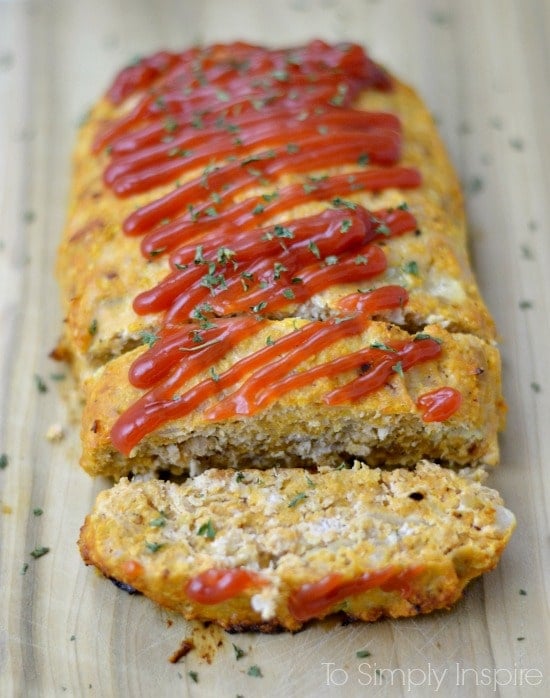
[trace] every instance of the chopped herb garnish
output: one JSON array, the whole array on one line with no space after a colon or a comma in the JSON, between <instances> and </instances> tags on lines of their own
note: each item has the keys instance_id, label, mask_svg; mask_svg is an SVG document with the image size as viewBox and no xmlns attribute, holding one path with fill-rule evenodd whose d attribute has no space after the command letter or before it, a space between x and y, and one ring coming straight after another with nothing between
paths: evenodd
<instances>
[{"instance_id":1,"label":"chopped herb garnish","mask_svg":"<svg viewBox=\"0 0 550 698\"><path fill-rule=\"evenodd\" d=\"M189 671L188 674L194 683L199 683L198 674L196 671Z\"/></svg>"},{"instance_id":2,"label":"chopped herb garnish","mask_svg":"<svg viewBox=\"0 0 550 698\"><path fill-rule=\"evenodd\" d=\"M178 270L183 271L187 269L188 269L188 264L175 263L175 265L174 265Z\"/></svg>"},{"instance_id":3,"label":"chopped herb garnish","mask_svg":"<svg viewBox=\"0 0 550 698\"><path fill-rule=\"evenodd\" d=\"M151 349L159 339L158 334L157 336L154 332L144 331L141 334L141 338L143 343L149 346Z\"/></svg>"},{"instance_id":4,"label":"chopped herb garnish","mask_svg":"<svg viewBox=\"0 0 550 698\"><path fill-rule=\"evenodd\" d=\"M214 539L216 534L216 530L213 525L211 519L207 520L209 521L200 526L197 533L202 536L210 540Z\"/></svg>"},{"instance_id":5,"label":"chopped herb garnish","mask_svg":"<svg viewBox=\"0 0 550 698\"><path fill-rule=\"evenodd\" d=\"M279 225L275 225L274 229L274 233L276 237L281 238L292 239L294 238L294 234L290 228Z\"/></svg>"},{"instance_id":6,"label":"chopped herb garnish","mask_svg":"<svg viewBox=\"0 0 550 698\"><path fill-rule=\"evenodd\" d=\"M344 207L353 210L357 210L357 204L351 201L344 199L340 197L335 197L331 202L334 207Z\"/></svg>"},{"instance_id":7,"label":"chopped herb garnish","mask_svg":"<svg viewBox=\"0 0 550 698\"><path fill-rule=\"evenodd\" d=\"M262 204L257 204L253 209L252 211L253 215L258 215L264 212L265 208Z\"/></svg>"},{"instance_id":8,"label":"chopped herb garnish","mask_svg":"<svg viewBox=\"0 0 550 698\"><path fill-rule=\"evenodd\" d=\"M210 206L205 209L204 210L204 214L209 217L217 217L218 213L215 207L214 206Z\"/></svg>"},{"instance_id":9,"label":"chopped herb garnish","mask_svg":"<svg viewBox=\"0 0 550 698\"><path fill-rule=\"evenodd\" d=\"M521 245L521 250L522 256L524 259L533 260L534 258L534 254L530 246L525 244Z\"/></svg>"},{"instance_id":10,"label":"chopped herb garnish","mask_svg":"<svg viewBox=\"0 0 550 698\"><path fill-rule=\"evenodd\" d=\"M438 343L439 344L443 344L443 340L439 338L431 336L430 334L424 333L418 333L413 337L413 341L419 341L423 340L430 339Z\"/></svg>"},{"instance_id":11,"label":"chopped herb garnish","mask_svg":"<svg viewBox=\"0 0 550 698\"><path fill-rule=\"evenodd\" d=\"M484 183L482 178L478 176L474 176L469 180L467 185L469 193L474 194L480 192L483 188Z\"/></svg>"},{"instance_id":12,"label":"chopped herb garnish","mask_svg":"<svg viewBox=\"0 0 550 698\"><path fill-rule=\"evenodd\" d=\"M44 510L38 507L33 509L33 515L38 517L42 515Z\"/></svg>"},{"instance_id":13,"label":"chopped herb garnish","mask_svg":"<svg viewBox=\"0 0 550 698\"><path fill-rule=\"evenodd\" d=\"M179 125L177 121L171 116L170 116L165 119L164 124L164 130L168 133L172 133L177 130L177 129Z\"/></svg>"},{"instance_id":14,"label":"chopped herb garnish","mask_svg":"<svg viewBox=\"0 0 550 698\"><path fill-rule=\"evenodd\" d=\"M292 143L288 143L286 146L286 151L290 154L294 154L299 152L300 151L300 147L296 144Z\"/></svg>"},{"instance_id":15,"label":"chopped herb garnish","mask_svg":"<svg viewBox=\"0 0 550 698\"><path fill-rule=\"evenodd\" d=\"M527 591L523 589L520 589L519 592L520 595L525 596L527 595Z\"/></svg>"},{"instance_id":16,"label":"chopped herb garnish","mask_svg":"<svg viewBox=\"0 0 550 698\"><path fill-rule=\"evenodd\" d=\"M283 272L288 271L288 270L283 264L279 262L275 262L273 266L274 266L274 280L278 280Z\"/></svg>"},{"instance_id":17,"label":"chopped herb garnish","mask_svg":"<svg viewBox=\"0 0 550 698\"><path fill-rule=\"evenodd\" d=\"M387 236L391 235L391 230L385 223L381 222L376 226L375 231L377 234Z\"/></svg>"},{"instance_id":18,"label":"chopped herb garnish","mask_svg":"<svg viewBox=\"0 0 550 698\"><path fill-rule=\"evenodd\" d=\"M266 301L262 301L257 304L253 306L250 307L253 313L259 314L263 310L267 307L267 303Z\"/></svg>"},{"instance_id":19,"label":"chopped herb garnish","mask_svg":"<svg viewBox=\"0 0 550 698\"><path fill-rule=\"evenodd\" d=\"M38 392L42 393L46 393L48 390L48 388L46 384L40 375L36 374L35 373L34 378L35 382Z\"/></svg>"},{"instance_id":20,"label":"chopped herb garnish","mask_svg":"<svg viewBox=\"0 0 550 698\"><path fill-rule=\"evenodd\" d=\"M210 369L210 373L211 377L214 382L218 382L220 379L220 378L219 374L215 371L214 367L211 367Z\"/></svg>"},{"instance_id":21,"label":"chopped herb garnish","mask_svg":"<svg viewBox=\"0 0 550 698\"><path fill-rule=\"evenodd\" d=\"M523 150L524 146L524 141L520 138L515 137L517 138L511 138L509 141L510 146L515 149L518 150Z\"/></svg>"},{"instance_id":22,"label":"chopped herb garnish","mask_svg":"<svg viewBox=\"0 0 550 698\"><path fill-rule=\"evenodd\" d=\"M396 373L402 378L404 377L403 367L401 361L398 361L393 367L392 365L392 370Z\"/></svg>"},{"instance_id":23,"label":"chopped herb garnish","mask_svg":"<svg viewBox=\"0 0 550 698\"><path fill-rule=\"evenodd\" d=\"M292 498L292 499L288 505L289 509L294 507L301 501L307 498L307 494L303 493L305 492L300 492Z\"/></svg>"},{"instance_id":24,"label":"chopped herb garnish","mask_svg":"<svg viewBox=\"0 0 550 698\"><path fill-rule=\"evenodd\" d=\"M359 165L364 166L368 165L369 161L369 155L366 153L364 153L359 156L357 161Z\"/></svg>"},{"instance_id":25,"label":"chopped herb garnish","mask_svg":"<svg viewBox=\"0 0 550 698\"><path fill-rule=\"evenodd\" d=\"M263 676L262 672L259 666L255 665L251 665L248 670L246 674L252 677L257 677L262 678Z\"/></svg>"},{"instance_id":26,"label":"chopped herb garnish","mask_svg":"<svg viewBox=\"0 0 550 698\"><path fill-rule=\"evenodd\" d=\"M408 206L407 202L404 202L397 206L397 209L405 211L409 210L409 206Z\"/></svg>"},{"instance_id":27,"label":"chopped herb garnish","mask_svg":"<svg viewBox=\"0 0 550 698\"><path fill-rule=\"evenodd\" d=\"M540 393L541 391L541 387L539 383L537 382L531 382L530 386L533 391L537 393Z\"/></svg>"},{"instance_id":28,"label":"chopped herb garnish","mask_svg":"<svg viewBox=\"0 0 550 698\"><path fill-rule=\"evenodd\" d=\"M166 524L166 520L165 515L161 513L158 517L155 518L150 521L149 525L153 527L164 527Z\"/></svg>"},{"instance_id":29,"label":"chopped herb garnish","mask_svg":"<svg viewBox=\"0 0 550 698\"><path fill-rule=\"evenodd\" d=\"M359 658L366 658L372 656L372 653L368 650L364 649L366 650L358 650L356 653L356 657Z\"/></svg>"},{"instance_id":30,"label":"chopped herb garnish","mask_svg":"<svg viewBox=\"0 0 550 698\"><path fill-rule=\"evenodd\" d=\"M310 477L306 475L306 481L309 487L314 488L316 488L316 486L315 482L312 481Z\"/></svg>"},{"instance_id":31,"label":"chopped herb garnish","mask_svg":"<svg viewBox=\"0 0 550 698\"><path fill-rule=\"evenodd\" d=\"M416 261L412 260L403 265L403 271L406 273L418 276L419 274L419 269L418 264Z\"/></svg>"},{"instance_id":32,"label":"chopped herb garnish","mask_svg":"<svg viewBox=\"0 0 550 698\"><path fill-rule=\"evenodd\" d=\"M9 458L7 454L3 452L0 456L0 470L2 470L6 469L9 463Z\"/></svg>"},{"instance_id":33,"label":"chopped herb garnish","mask_svg":"<svg viewBox=\"0 0 550 698\"><path fill-rule=\"evenodd\" d=\"M335 106L343 106L345 98L348 90L348 86L344 83L340 83L337 87L337 93L330 98L329 103Z\"/></svg>"},{"instance_id":34,"label":"chopped herb garnish","mask_svg":"<svg viewBox=\"0 0 550 698\"><path fill-rule=\"evenodd\" d=\"M35 219L35 215L34 211L30 210L29 210L24 213L24 221L27 223L32 223Z\"/></svg>"},{"instance_id":35,"label":"chopped herb garnish","mask_svg":"<svg viewBox=\"0 0 550 698\"><path fill-rule=\"evenodd\" d=\"M70 641L74 641L76 640L76 636L75 635L71 635L70 637Z\"/></svg>"},{"instance_id":36,"label":"chopped herb garnish","mask_svg":"<svg viewBox=\"0 0 550 698\"><path fill-rule=\"evenodd\" d=\"M91 322L88 327L88 333L92 336L96 335L97 333L98 326L97 319L94 318Z\"/></svg>"},{"instance_id":37,"label":"chopped herb garnish","mask_svg":"<svg viewBox=\"0 0 550 698\"><path fill-rule=\"evenodd\" d=\"M166 247L163 247L154 249L150 252L150 256L153 257L159 256L165 252L166 251Z\"/></svg>"},{"instance_id":38,"label":"chopped herb garnish","mask_svg":"<svg viewBox=\"0 0 550 698\"><path fill-rule=\"evenodd\" d=\"M324 260L325 265L330 266L336 265L337 264L339 260L337 256L333 255L328 255Z\"/></svg>"},{"instance_id":39,"label":"chopped herb garnish","mask_svg":"<svg viewBox=\"0 0 550 698\"><path fill-rule=\"evenodd\" d=\"M146 542L145 545L147 549L150 553L156 553L159 549L163 547L163 544L154 542Z\"/></svg>"},{"instance_id":40,"label":"chopped herb garnish","mask_svg":"<svg viewBox=\"0 0 550 698\"><path fill-rule=\"evenodd\" d=\"M343 219L340 226L340 231L343 233L347 233L350 229L352 226L352 221L349 219Z\"/></svg>"},{"instance_id":41,"label":"chopped herb garnish","mask_svg":"<svg viewBox=\"0 0 550 698\"><path fill-rule=\"evenodd\" d=\"M390 346L382 342L378 341L374 341L369 345L373 348L394 353L396 353L396 350Z\"/></svg>"},{"instance_id":42,"label":"chopped herb garnish","mask_svg":"<svg viewBox=\"0 0 550 698\"><path fill-rule=\"evenodd\" d=\"M289 75L288 71L284 70L274 70L271 74L275 79L281 82L285 82L289 80Z\"/></svg>"},{"instance_id":43,"label":"chopped herb garnish","mask_svg":"<svg viewBox=\"0 0 550 698\"><path fill-rule=\"evenodd\" d=\"M239 483L243 481L245 476L244 475L242 472L238 472L236 476L236 482Z\"/></svg>"},{"instance_id":44,"label":"chopped herb garnish","mask_svg":"<svg viewBox=\"0 0 550 698\"><path fill-rule=\"evenodd\" d=\"M216 96L218 100L223 101L229 101L230 97L230 94L223 90L219 89L217 90L216 91Z\"/></svg>"},{"instance_id":45,"label":"chopped herb garnish","mask_svg":"<svg viewBox=\"0 0 550 698\"><path fill-rule=\"evenodd\" d=\"M282 295L286 298L290 300L294 299L295 297L295 295L291 288L287 288L282 291Z\"/></svg>"},{"instance_id":46,"label":"chopped herb garnish","mask_svg":"<svg viewBox=\"0 0 550 698\"><path fill-rule=\"evenodd\" d=\"M29 564L25 562L22 566L20 573L21 575L25 575L28 569L29 565Z\"/></svg>"},{"instance_id":47,"label":"chopped herb garnish","mask_svg":"<svg viewBox=\"0 0 550 698\"><path fill-rule=\"evenodd\" d=\"M50 549L51 548L42 546L43 547L37 547L29 554L35 559L37 559L47 554L50 550Z\"/></svg>"},{"instance_id":48,"label":"chopped herb garnish","mask_svg":"<svg viewBox=\"0 0 550 698\"><path fill-rule=\"evenodd\" d=\"M517 637L517 641L521 641L525 640L525 637L523 636L519 636L521 637Z\"/></svg>"},{"instance_id":49,"label":"chopped herb garnish","mask_svg":"<svg viewBox=\"0 0 550 698\"><path fill-rule=\"evenodd\" d=\"M324 135L328 134L329 129L328 128L326 125L319 125L317 128L317 130L320 135Z\"/></svg>"},{"instance_id":50,"label":"chopped herb garnish","mask_svg":"<svg viewBox=\"0 0 550 698\"><path fill-rule=\"evenodd\" d=\"M62 373L51 373L49 376L50 379L54 381L62 381L66 379L66 374Z\"/></svg>"},{"instance_id":51,"label":"chopped herb garnish","mask_svg":"<svg viewBox=\"0 0 550 698\"><path fill-rule=\"evenodd\" d=\"M267 346L271 346L275 343L269 335L266 339L266 344Z\"/></svg>"},{"instance_id":52,"label":"chopped herb garnish","mask_svg":"<svg viewBox=\"0 0 550 698\"><path fill-rule=\"evenodd\" d=\"M523 310L524 309L529 309L533 307L533 302L529 300L523 300L519 302L519 308Z\"/></svg>"},{"instance_id":53,"label":"chopped herb garnish","mask_svg":"<svg viewBox=\"0 0 550 698\"><path fill-rule=\"evenodd\" d=\"M203 254L203 249L202 245L200 245L196 247L194 262L197 265L202 264L206 264L206 261Z\"/></svg>"},{"instance_id":54,"label":"chopped herb garnish","mask_svg":"<svg viewBox=\"0 0 550 698\"><path fill-rule=\"evenodd\" d=\"M246 656L246 652L244 650L233 643L232 644L233 648L235 652L235 656L236 660L238 660L245 656Z\"/></svg>"},{"instance_id":55,"label":"chopped herb garnish","mask_svg":"<svg viewBox=\"0 0 550 698\"><path fill-rule=\"evenodd\" d=\"M320 259L321 255L319 249L317 245L314 241L310 241L308 244L308 248L317 259Z\"/></svg>"}]
</instances>

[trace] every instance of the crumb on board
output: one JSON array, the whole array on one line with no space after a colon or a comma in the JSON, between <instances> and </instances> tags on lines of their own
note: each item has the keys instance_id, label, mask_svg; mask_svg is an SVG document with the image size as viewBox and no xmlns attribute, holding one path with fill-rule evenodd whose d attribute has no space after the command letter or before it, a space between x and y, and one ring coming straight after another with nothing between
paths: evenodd
<instances>
[{"instance_id":1,"label":"crumb on board","mask_svg":"<svg viewBox=\"0 0 550 698\"><path fill-rule=\"evenodd\" d=\"M57 423L52 423L48 428L45 435L46 439L51 442L58 442L64 439L65 433L63 428L61 424Z\"/></svg>"}]
</instances>

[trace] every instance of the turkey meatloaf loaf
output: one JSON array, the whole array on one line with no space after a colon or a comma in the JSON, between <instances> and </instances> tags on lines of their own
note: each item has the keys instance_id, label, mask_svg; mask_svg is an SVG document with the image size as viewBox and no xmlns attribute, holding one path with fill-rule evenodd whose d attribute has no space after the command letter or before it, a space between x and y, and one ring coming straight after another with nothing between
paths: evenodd
<instances>
[{"instance_id":1,"label":"turkey meatloaf loaf","mask_svg":"<svg viewBox=\"0 0 550 698\"><path fill-rule=\"evenodd\" d=\"M496 435L504 417L494 325L481 299L469 265L461 190L429 113L415 93L372 61L359 46L312 42L296 49L270 50L239 43L155 54L122 71L82 128L77 145L69 217L57 264L67 322L56 354L71 361L85 397L82 464L90 473L116 476L162 468L181 473L212 466L334 464L359 456L369 464L410 465L425 457L452 464L490 463L498 461Z\"/></svg>"},{"instance_id":2,"label":"turkey meatloaf loaf","mask_svg":"<svg viewBox=\"0 0 550 698\"><path fill-rule=\"evenodd\" d=\"M514 518L496 492L477 482L470 471L468 478L424 461L413 470L380 471L357 464L351 469L312 474L299 468L243 471L210 470L180 485L154 479L144 482L124 480L100 494L81 531L80 547L84 560L111 578L139 590L163 606L178 611L187 618L214 621L227 629L271 631L281 628L296 631L307 621L341 611L354 619L373 621L382 616L410 616L448 607L458 599L469 581L495 566L515 526Z\"/></svg>"}]
</instances>

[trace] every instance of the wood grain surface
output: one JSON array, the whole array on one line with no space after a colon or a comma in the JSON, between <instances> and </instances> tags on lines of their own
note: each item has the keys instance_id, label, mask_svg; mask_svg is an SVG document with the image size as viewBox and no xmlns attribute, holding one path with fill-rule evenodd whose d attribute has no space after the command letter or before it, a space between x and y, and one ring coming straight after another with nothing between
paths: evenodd
<instances>
[{"instance_id":1,"label":"wood grain surface","mask_svg":"<svg viewBox=\"0 0 550 698\"><path fill-rule=\"evenodd\" d=\"M550 696L549 588L550 584L550 272L550 136L550 3L544 0L347 0L281 0L277 3L249 0L40 0L0 2L0 455L0 587L0 696L365 696ZM109 483L89 479L78 467L78 426L71 422L63 397L63 369L48 358L62 323L53 271L57 243L64 220L71 151L78 121L107 85L116 70L135 56L162 47L179 48L197 41L244 39L275 44L300 42L315 37L363 42L375 57L419 90L434 112L465 187L475 270L501 333L509 426L502 439L502 465L490 478L518 518L518 529L498 569L472 585L454 611L416 619L344 627L334 622L320 624L294 636L229 635L193 627L142 598L123 593L82 565L74 541L97 492ZM185 638L192 638L196 648L176 664L167 661ZM64 439L52 442L45 435L62 427ZM50 551L37 559L29 553L43 547ZM238 660L233 643L246 653Z\"/></svg>"}]
</instances>

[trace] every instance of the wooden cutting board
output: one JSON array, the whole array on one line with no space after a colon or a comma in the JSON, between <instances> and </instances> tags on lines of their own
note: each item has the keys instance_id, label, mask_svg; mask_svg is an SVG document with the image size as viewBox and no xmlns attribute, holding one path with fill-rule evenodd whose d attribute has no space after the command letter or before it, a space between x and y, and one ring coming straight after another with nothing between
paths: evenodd
<instances>
[{"instance_id":1,"label":"wooden cutting board","mask_svg":"<svg viewBox=\"0 0 550 698\"><path fill-rule=\"evenodd\" d=\"M550 696L548 589L550 585L550 479L545 475L550 463L550 273L549 223L550 3L544 0L430 0L286 0L276 3L247 0L156 0L9 0L0 4L0 454L6 454L0 474L0 696L238 696ZM294 636L228 635L220 631L195 628L140 597L125 594L81 564L74 541L97 492L109 483L89 479L78 467L78 432L62 399L64 369L48 358L62 323L53 273L56 245L63 224L70 173L69 162L77 124L117 70L136 55L162 47L179 48L194 42L236 39L283 44L298 43L313 37L363 42L377 59L418 88L433 110L464 184L471 231L472 254L481 287L501 331L505 389L509 405L508 428L502 439L502 466L490 477L518 518L518 529L498 569L472 585L454 611L416 619L343 627L336 622L322 623ZM167 660L188 637L196 648L174 665ZM31 550L47 546L50 552L34 560ZM62 440L47 439L61 430ZM235 646L246 653L239 660Z\"/></svg>"}]
</instances>

